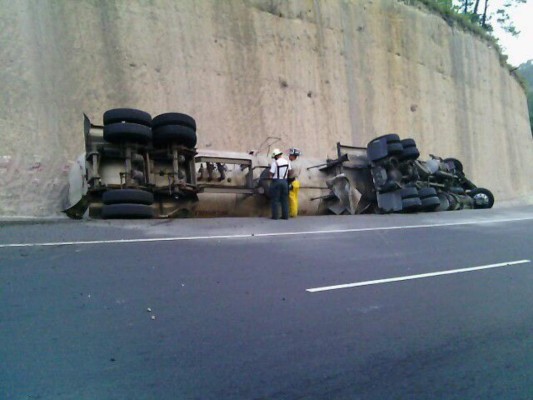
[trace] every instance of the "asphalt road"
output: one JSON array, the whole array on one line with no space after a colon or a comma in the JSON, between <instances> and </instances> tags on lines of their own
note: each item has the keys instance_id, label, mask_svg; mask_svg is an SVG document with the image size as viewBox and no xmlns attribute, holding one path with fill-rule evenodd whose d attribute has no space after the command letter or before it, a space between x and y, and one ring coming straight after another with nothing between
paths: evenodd
<instances>
[{"instance_id":1,"label":"asphalt road","mask_svg":"<svg viewBox=\"0 0 533 400\"><path fill-rule=\"evenodd\" d=\"M260 219L233 219L154 221L79 221L0 224L0 399L351 399L532 399L533 391L533 207L407 215L340 217L306 217L283 222ZM381 281L401 277L401 281Z\"/></svg>"}]
</instances>

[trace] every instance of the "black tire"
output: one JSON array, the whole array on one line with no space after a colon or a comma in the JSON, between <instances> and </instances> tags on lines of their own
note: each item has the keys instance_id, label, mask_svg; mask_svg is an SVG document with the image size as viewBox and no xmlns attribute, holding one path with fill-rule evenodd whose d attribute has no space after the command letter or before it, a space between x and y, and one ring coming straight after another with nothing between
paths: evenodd
<instances>
[{"instance_id":1,"label":"black tire","mask_svg":"<svg viewBox=\"0 0 533 400\"><path fill-rule=\"evenodd\" d=\"M447 190L450 192L456 194L464 195L465 194L465 190L461 187L451 187Z\"/></svg>"},{"instance_id":2,"label":"black tire","mask_svg":"<svg viewBox=\"0 0 533 400\"><path fill-rule=\"evenodd\" d=\"M433 211L437 209L440 205L441 203L438 197L436 195L434 196L429 197L422 199L421 200L421 208L424 210L429 211Z\"/></svg>"},{"instance_id":3,"label":"black tire","mask_svg":"<svg viewBox=\"0 0 533 400\"><path fill-rule=\"evenodd\" d=\"M445 193L448 198L450 206L449 205L449 210L451 211L455 211L460 209L461 207L461 205L457 197L452 193Z\"/></svg>"},{"instance_id":4,"label":"black tire","mask_svg":"<svg viewBox=\"0 0 533 400\"><path fill-rule=\"evenodd\" d=\"M154 197L152 193L146 191L135 189L119 189L115 190L109 190L103 193L102 200L105 205L125 203L134 204L138 204L151 205L154 201Z\"/></svg>"},{"instance_id":5,"label":"black tire","mask_svg":"<svg viewBox=\"0 0 533 400\"><path fill-rule=\"evenodd\" d=\"M418 190L418 194L421 199L437 196L437 192L436 192L435 188L431 187L426 187Z\"/></svg>"},{"instance_id":6,"label":"black tire","mask_svg":"<svg viewBox=\"0 0 533 400\"><path fill-rule=\"evenodd\" d=\"M119 143L130 142L146 144L152 140L152 133L150 127L135 123L116 123L104 126L103 136L105 140L111 143Z\"/></svg>"},{"instance_id":7,"label":"black tire","mask_svg":"<svg viewBox=\"0 0 533 400\"><path fill-rule=\"evenodd\" d=\"M371 141L374 141L384 139L388 142L386 143L398 142L398 143L400 142L400 138L399 135L395 134L388 134L376 138Z\"/></svg>"},{"instance_id":8,"label":"black tire","mask_svg":"<svg viewBox=\"0 0 533 400\"><path fill-rule=\"evenodd\" d=\"M479 209L489 209L493 207L495 199L491 191L487 189L483 188L477 188L470 191L468 195L474 199L474 208Z\"/></svg>"},{"instance_id":9,"label":"black tire","mask_svg":"<svg viewBox=\"0 0 533 400\"><path fill-rule=\"evenodd\" d=\"M367 146L367 154L368 158L372 161L378 161L386 158L391 155L399 155L403 152L403 147L401 144L399 136L396 134L388 134L376 138L370 141Z\"/></svg>"},{"instance_id":10,"label":"black tire","mask_svg":"<svg viewBox=\"0 0 533 400\"><path fill-rule=\"evenodd\" d=\"M185 126L190 128L196 131L196 121L190 116L186 114L176 113L165 113L157 116L153 118L152 122L152 126L154 129L160 127L168 125L176 125Z\"/></svg>"},{"instance_id":11,"label":"black tire","mask_svg":"<svg viewBox=\"0 0 533 400\"><path fill-rule=\"evenodd\" d=\"M414 211L418 210L422 204L420 198L416 197L417 198L410 198L402 199L402 210L407 212Z\"/></svg>"},{"instance_id":12,"label":"black tire","mask_svg":"<svg viewBox=\"0 0 533 400\"><path fill-rule=\"evenodd\" d=\"M402 155L404 149L403 148L402 144L399 142L388 142L387 148L390 155Z\"/></svg>"},{"instance_id":13,"label":"black tire","mask_svg":"<svg viewBox=\"0 0 533 400\"><path fill-rule=\"evenodd\" d=\"M455 169L460 172L463 172L463 164L458 160L454 158L447 158L442 161L446 163L450 162L453 164Z\"/></svg>"},{"instance_id":14,"label":"black tire","mask_svg":"<svg viewBox=\"0 0 533 400\"><path fill-rule=\"evenodd\" d=\"M399 157L402 160L414 160L418 159L420 155L419 150L415 147L409 146L411 147L406 147L404 146L403 150Z\"/></svg>"},{"instance_id":15,"label":"black tire","mask_svg":"<svg viewBox=\"0 0 533 400\"><path fill-rule=\"evenodd\" d=\"M378 188L376 188L378 192L379 193L386 193L398 190L398 185L396 182L388 180L388 181Z\"/></svg>"},{"instance_id":16,"label":"black tire","mask_svg":"<svg viewBox=\"0 0 533 400\"><path fill-rule=\"evenodd\" d=\"M127 108L118 108L109 110L104 113L103 118L104 125L108 125L117 123L126 122L134 123L150 127L152 123L152 119L150 115L146 112L140 110Z\"/></svg>"},{"instance_id":17,"label":"black tire","mask_svg":"<svg viewBox=\"0 0 533 400\"><path fill-rule=\"evenodd\" d=\"M121 204L111 204L103 206L101 216L105 219L121 218L125 219L134 218L154 218L154 211L151 206L142 204L135 204L123 203Z\"/></svg>"},{"instance_id":18,"label":"black tire","mask_svg":"<svg viewBox=\"0 0 533 400\"><path fill-rule=\"evenodd\" d=\"M382 146L378 143L375 144L375 146L372 142L368 144L367 151L367 156L369 160L373 162L378 161L384 159L389 156L388 150L383 146Z\"/></svg>"},{"instance_id":19,"label":"black tire","mask_svg":"<svg viewBox=\"0 0 533 400\"><path fill-rule=\"evenodd\" d=\"M436 209L438 211L446 211L450 210L450 202L449 198L446 194L441 192L441 193L438 194L438 197L440 204Z\"/></svg>"},{"instance_id":20,"label":"black tire","mask_svg":"<svg viewBox=\"0 0 533 400\"><path fill-rule=\"evenodd\" d=\"M405 187L401 189L401 195L402 199L414 198L418 198L419 197L419 193L416 187Z\"/></svg>"},{"instance_id":21,"label":"black tire","mask_svg":"<svg viewBox=\"0 0 533 400\"><path fill-rule=\"evenodd\" d=\"M410 138L405 139L401 140L401 142L404 148L411 147L416 147L416 143L414 139Z\"/></svg>"},{"instance_id":22,"label":"black tire","mask_svg":"<svg viewBox=\"0 0 533 400\"><path fill-rule=\"evenodd\" d=\"M194 148L196 146L197 140L196 132L189 127L178 125L167 125L156 128L153 132L154 140L154 144L158 145L162 145L172 143L190 148Z\"/></svg>"}]
</instances>

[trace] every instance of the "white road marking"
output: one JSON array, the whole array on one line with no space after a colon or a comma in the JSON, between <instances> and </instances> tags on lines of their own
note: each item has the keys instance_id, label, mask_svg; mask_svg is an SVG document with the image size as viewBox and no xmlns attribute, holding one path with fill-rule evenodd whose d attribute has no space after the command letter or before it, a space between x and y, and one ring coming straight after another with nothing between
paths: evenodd
<instances>
[{"instance_id":1,"label":"white road marking","mask_svg":"<svg viewBox=\"0 0 533 400\"><path fill-rule=\"evenodd\" d=\"M357 287L403 281L426 278L437 276L475 271L488 269L505 267L532 262L531 260L525 259L524 260L512 261L495 264L473 267L451 270L428 273L406 276L375 280L329 286L306 289L307 292L313 293L333 290Z\"/></svg>"},{"instance_id":2,"label":"white road marking","mask_svg":"<svg viewBox=\"0 0 533 400\"><path fill-rule=\"evenodd\" d=\"M432 224L382 227L342 229L309 231L285 232L258 233L227 235L201 236L154 238L122 239L106 240L78 241L28 243L0 244L0 248L35 247L58 246L85 245L116 244L141 243L192 240L203 240L242 239L283 236L311 235L324 234L332 234L362 232L415 229L455 226L511 222L533 220L533 217L528 217L504 219L486 220L476 220L456 222Z\"/></svg>"},{"instance_id":3,"label":"white road marking","mask_svg":"<svg viewBox=\"0 0 533 400\"><path fill-rule=\"evenodd\" d=\"M252 236L250 235L227 235L223 236L205 236L183 237L155 238L124 239L93 241L83 241L61 242L26 243L8 244L0 245L0 248L17 247L34 247L59 246L82 245L114 244L140 243L141 242L156 242L173 241L190 240L213 239L245 238Z\"/></svg>"}]
</instances>

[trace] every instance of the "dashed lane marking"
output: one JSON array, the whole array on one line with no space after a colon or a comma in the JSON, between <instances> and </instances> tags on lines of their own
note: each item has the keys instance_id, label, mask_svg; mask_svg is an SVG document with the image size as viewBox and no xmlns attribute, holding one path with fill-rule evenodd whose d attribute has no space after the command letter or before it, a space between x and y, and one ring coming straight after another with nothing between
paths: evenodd
<instances>
[{"instance_id":1,"label":"dashed lane marking","mask_svg":"<svg viewBox=\"0 0 533 400\"><path fill-rule=\"evenodd\" d=\"M497 268L507 267L531 262L531 260L525 259L523 260L511 261L495 264L450 270L414 275L396 277L384 279L375 280L329 286L306 289L306 291L312 293L357 287L382 284L411 280L427 278L438 276L463 273L468 272L490 269Z\"/></svg>"}]
</instances>

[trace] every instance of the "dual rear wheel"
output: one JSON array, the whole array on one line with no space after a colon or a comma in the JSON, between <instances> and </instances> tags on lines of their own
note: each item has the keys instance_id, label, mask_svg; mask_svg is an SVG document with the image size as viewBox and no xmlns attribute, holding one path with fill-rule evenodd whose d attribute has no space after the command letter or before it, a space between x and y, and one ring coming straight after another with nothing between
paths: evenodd
<instances>
[{"instance_id":1,"label":"dual rear wheel","mask_svg":"<svg viewBox=\"0 0 533 400\"><path fill-rule=\"evenodd\" d=\"M154 210L152 206L154 199L153 193L137 189L116 189L104 192L102 196L102 202L104 203L101 214L103 219L129 218L154 218Z\"/></svg>"},{"instance_id":2,"label":"dual rear wheel","mask_svg":"<svg viewBox=\"0 0 533 400\"><path fill-rule=\"evenodd\" d=\"M181 145L188 148L193 148L197 145L196 124L195 119L186 114L176 113L167 113L161 114L153 118L147 113L141 110L126 108L110 109L105 112L103 117L104 127L104 140L116 144L120 144L129 142L146 145L153 141L155 146L164 146L170 144Z\"/></svg>"}]
</instances>

